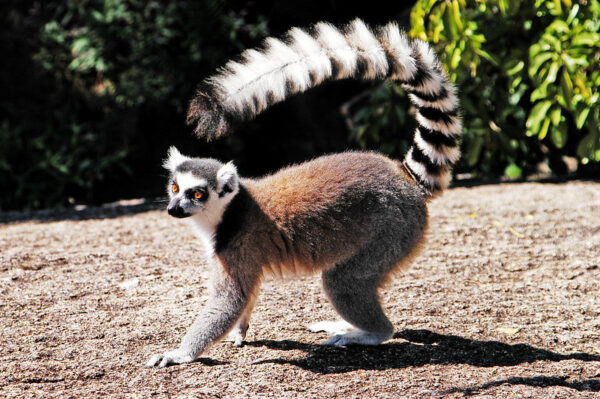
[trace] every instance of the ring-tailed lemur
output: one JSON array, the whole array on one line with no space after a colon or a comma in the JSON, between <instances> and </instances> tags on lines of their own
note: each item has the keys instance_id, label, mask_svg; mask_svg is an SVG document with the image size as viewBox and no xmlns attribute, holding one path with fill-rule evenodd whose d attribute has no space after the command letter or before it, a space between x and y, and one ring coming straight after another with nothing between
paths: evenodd
<instances>
[{"instance_id":1,"label":"ring-tailed lemur","mask_svg":"<svg viewBox=\"0 0 600 399\"><path fill-rule=\"evenodd\" d=\"M429 46L425 42L406 38L393 22L373 32L359 19L340 30L327 23L318 23L310 32L293 27L283 40L267 38L263 49L245 51L240 62L229 62L218 74L208 79L191 103L187 119L197 123L196 134L210 138L226 134L239 122L252 118L273 104L328 80L345 79L392 79L400 82L416 107L418 127L414 136L414 143L403 163L372 152L348 152L320 157L300 165L288 167L261 179L240 178L233 164L184 156L172 147L164 165L171 173L168 213L177 217L190 217L210 250L212 279L209 300L183 339L178 349L155 355L147 362L148 367L193 361L204 349L230 332L231 339L239 346L245 336L262 275L270 271L279 274L321 270L325 293L345 322L323 322L312 326L310 330L326 330L334 336L325 343L340 346L351 344L376 345L392 337L393 326L383 312L378 299L378 289L390 274L416 253L427 225L427 201L449 185L452 166L460 156L458 141L461 131L456 93Z\"/></svg>"}]
</instances>

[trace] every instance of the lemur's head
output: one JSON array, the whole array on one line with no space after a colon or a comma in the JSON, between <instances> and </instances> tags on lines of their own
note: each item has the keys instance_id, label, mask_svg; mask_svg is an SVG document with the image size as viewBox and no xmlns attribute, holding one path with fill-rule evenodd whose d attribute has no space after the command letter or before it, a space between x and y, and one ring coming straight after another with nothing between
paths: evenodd
<instances>
[{"instance_id":1,"label":"lemur's head","mask_svg":"<svg viewBox=\"0 0 600 399\"><path fill-rule=\"evenodd\" d=\"M224 164L214 159L206 158L191 158L183 155L174 147L170 147L168 156L163 165L170 173L170 179L167 188L170 197L170 201L167 210L170 215L181 218L202 214L221 214L227 205L239 190L239 179L236 168L231 162Z\"/></svg>"}]
</instances>

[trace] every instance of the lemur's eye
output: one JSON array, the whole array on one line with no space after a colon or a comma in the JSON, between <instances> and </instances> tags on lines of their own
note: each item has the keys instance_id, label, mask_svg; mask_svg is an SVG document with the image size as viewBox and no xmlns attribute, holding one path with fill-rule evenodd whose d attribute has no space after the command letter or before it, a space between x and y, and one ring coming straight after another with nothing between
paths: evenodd
<instances>
[{"instance_id":1,"label":"lemur's eye","mask_svg":"<svg viewBox=\"0 0 600 399\"><path fill-rule=\"evenodd\" d=\"M202 193L199 191L195 191L194 194L194 198L199 199L201 199L203 197L203 193Z\"/></svg>"},{"instance_id":2,"label":"lemur's eye","mask_svg":"<svg viewBox=\"0 0 600 399\"><path fill-rule=\"evenodd\" d=\"M179 188L177 184L173 184L171 188L174 193L178 192L179 190Z\"/></svg>"}]
</instances>

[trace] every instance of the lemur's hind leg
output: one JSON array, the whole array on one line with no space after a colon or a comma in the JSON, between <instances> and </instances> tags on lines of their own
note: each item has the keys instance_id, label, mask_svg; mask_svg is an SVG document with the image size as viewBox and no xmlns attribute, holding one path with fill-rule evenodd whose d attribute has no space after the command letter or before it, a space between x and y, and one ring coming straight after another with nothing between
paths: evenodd
<instances>
[{"instance_id":1,"label":"lemur's hind leg","mask_svg":"<svg viewBox=\"0 0 600 399\"><path fill-rule=\"evenodd\" d=\"M242 346L246 336L249 326L250 317L256 303L259 293L259 287L258 284L250 298L247 305L239 319L233 328L223 340L223 341L228 342L232 342L234 346L238 347Z\"/></svg>"},{"instance_id":2,"label":"lemur's hind leg","mask_svg":"<svg viewBox=\"0 0 600 399\"><path fill-rule=\"evenodd\" d=\"M393 326L384 313L379 301L378 288L387 274L399 261L381 253L377 254L372 251L362 251L352 257L330 269L323 272L323 285L326 293L335 309L345 321L355 328L354 329L336 332L332 338L325 342L326 345L344 346L349 344L370 345L377 345L393 336ZM330 326L335 328L344 326L334 322L329 325L325 322L324 327Z\"/></svg>"}]
</instances>

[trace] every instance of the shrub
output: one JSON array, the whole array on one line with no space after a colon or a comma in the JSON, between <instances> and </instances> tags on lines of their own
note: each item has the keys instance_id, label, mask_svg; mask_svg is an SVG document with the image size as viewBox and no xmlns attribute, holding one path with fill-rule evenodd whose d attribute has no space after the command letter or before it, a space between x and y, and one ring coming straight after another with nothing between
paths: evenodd
<instances>
[{"instance_id":1,"label":"shrub","mask_svg":"<svg viewBox=\"0 0 600 399\"><path fill-rule=\"evenodd\" d=\"M113 190L124 196L130 192L122 189L134 176L138 182L148 166L146 151L163 136L184 127L187 102L200 79L246 46L245 40L266 35L266 21L260 17L247 20L243 10L235 10L222 1L209 1L71 0L36 2L9 0L3 7L0 41L7 54L0 77L0 82L9 94L0 100L0 209L19 209L64 206L71 197L78 201L102 201L115 198L101 193Z\"/></svg>"},{"instance_id":2,"label":"shrub","mask_svg":"<svg viewBox=\"0 0 600 399\"><path fill-rule=\"evenodd\" d=\"M498 176L503 174L512 178L534 172L539 162L546 162L557 174L565 171L561 156L575 156L582 165L600 161L600 118L598 105L600 80L600 7L597 0L500 0L478 1L456 0L446 1L420 0L412 10L410 35L432 43L451 78L459 88L464 121L463 157L457 167L458 171L468 171L480 176ZM396 134L406 117L405 101L396 99L401 91L395 84L389 88L374 88L371 97L354 115L353 138L364 144L372 140L398 157L410 138L401 138ZM396 103L388 110L383 104Z\"/></svg>"}]
</instances>

